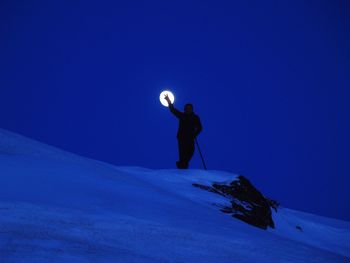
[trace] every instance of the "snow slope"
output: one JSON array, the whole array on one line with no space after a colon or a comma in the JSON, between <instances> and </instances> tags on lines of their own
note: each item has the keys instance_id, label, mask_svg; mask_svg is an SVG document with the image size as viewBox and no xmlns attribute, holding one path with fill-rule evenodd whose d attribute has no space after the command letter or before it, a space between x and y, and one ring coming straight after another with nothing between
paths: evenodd
<instances>
[{"instance_id":1,"label":"snow slope","mask_svg":"<svg viewBox=\"0 0 350 263\"><path fill-rule=\"evenodd\" d=\"M250 226L219 211L218 205L227 204L223 197L199 189L192 186L194 182L208 185L212 182L231 181L237 176L228 172L193 170L184 171L174 170L153 170L136 167L119 167L74 155L23 137L1 129L0 131L0 262L180 262L350 262L350 223L283 208L273 215L277 228L266 231ZM300 225L302 232L295 227Z\"/></svg>"}]
</instances>

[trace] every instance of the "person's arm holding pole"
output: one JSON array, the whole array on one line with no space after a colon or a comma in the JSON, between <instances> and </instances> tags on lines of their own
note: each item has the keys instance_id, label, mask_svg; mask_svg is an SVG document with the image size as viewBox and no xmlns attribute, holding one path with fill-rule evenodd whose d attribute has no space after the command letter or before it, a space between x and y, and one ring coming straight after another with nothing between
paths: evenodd
<instances>
[{"instance_id":1,"label":"person's arm holding pole","mask_svg":"<svg viewBox=\"0 0 350 263\"><path fill-rule=\"evenodd\" d=\"M207 168L205 163L204 158L201 151L197 138L197 137L201 132L203 128L202 129L202 125L199 117L197 115L196 125L195 130L196 128L195 133L195 142L199 153L201 158L204 169L207 170Z\"/></svg>"}]
</instances>

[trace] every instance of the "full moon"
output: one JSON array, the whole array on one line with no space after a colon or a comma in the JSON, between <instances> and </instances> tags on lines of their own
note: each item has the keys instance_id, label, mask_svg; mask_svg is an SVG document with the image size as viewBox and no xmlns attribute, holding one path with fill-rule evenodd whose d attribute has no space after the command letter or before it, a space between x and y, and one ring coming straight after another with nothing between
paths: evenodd
<instances>
[{"instance_id":1,"label":"full moon","mask_svg":"<svg viewBox=\"0 0 350 263\"><path fill-rule=\"evenodd\" d=\"M168 95L169 99L170 99L171 103L174 103L175 98L172 92L165 90L167 91L162 91L159 98L162 105L168 107L168 103L165 99L165 97L164 99L165 95Z\"/></svg>"}]
</instances>

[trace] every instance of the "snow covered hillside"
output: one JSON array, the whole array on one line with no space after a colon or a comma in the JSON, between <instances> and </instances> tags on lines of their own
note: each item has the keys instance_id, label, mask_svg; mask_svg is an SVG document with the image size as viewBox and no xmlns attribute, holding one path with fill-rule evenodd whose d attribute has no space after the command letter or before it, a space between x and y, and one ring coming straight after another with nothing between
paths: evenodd
<instances>
[{"instance_id":1,"label":"snow covered hillside","mask_svg":"<svg viewBox=\"0 0 350 263\"><path fill-rule=\"evenodd\" d=\"M237 178L234 174L218 171L189 170L185 171L173 170L153 170L136 167L119 167L77 156L0 129L0 263L20 262L153 262L310 262L350 262L350 223L282 208L273 214L275 229L262 230L249 225L220 211L219 206L227 205L228 200L221 196L195 187L191 184L209 185L213 182L228 182Z\"/></svg>"}]
</instances>

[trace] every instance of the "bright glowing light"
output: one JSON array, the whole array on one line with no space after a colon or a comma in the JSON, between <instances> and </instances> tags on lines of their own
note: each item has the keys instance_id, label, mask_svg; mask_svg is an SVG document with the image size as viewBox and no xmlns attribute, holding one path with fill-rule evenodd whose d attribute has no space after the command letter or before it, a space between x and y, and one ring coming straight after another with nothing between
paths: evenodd
<instances>
[{"instance_id":1,"label":"bright glowing light","mask_svg":"<svg viewBox=\"0 0 350 263\"><path fill-rule=\"evenodd\" d=\"M168 107L168 103L165 99L165 97L164 99L165 95L168 95L169 99L170 99L171 103L174 103L175 98L172 92L165 90L167 91L162 91L159 98L162 105Z\"/></svg>"}]
</instances>

